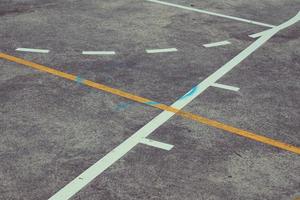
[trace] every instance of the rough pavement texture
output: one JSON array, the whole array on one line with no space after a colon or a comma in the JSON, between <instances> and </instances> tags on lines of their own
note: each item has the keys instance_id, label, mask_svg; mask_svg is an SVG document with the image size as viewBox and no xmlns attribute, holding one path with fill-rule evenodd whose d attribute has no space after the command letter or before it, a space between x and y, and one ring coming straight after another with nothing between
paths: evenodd
<instances>
[{"instance_id":1,"label":"rough pavement texture","mask_svg":"<svg viewBox=\"0 0 300 200\"><path fill-rule=\"evenodd\" d=\"M155 4L140 0L41 0L0 0L0 51L39 63L163 103L170 104L212 73L255 40L247 36L267 28ZM161 111L134 102L125 109L116 109L119 105L127 100L13 63L0 59L0 200L42 200L47 199L78 175L143 126ZM298 155L240 137L175 116L152 134L150 138L175 145L169 152L140 144L72 198L76 200L223 200L291 200L300 194L300 160ZM241 88L238 93L211 87L191 103L184 110L295 145L300 147L300 80L300 24L281 32L218 82ZM174 0L179 4L277 25L295 15L300 9L299 0L253 0L249 1L237 0ZM49 55L14 51L17 47L50 49ZM115 56L82 56L80 51L112 51L118 52ZM146 54L145 49L165 48L176 47L178 52L159 54ZM201 44L229 40L233 44L223 47L206 49Z\"/></svg>"}]
</instances>

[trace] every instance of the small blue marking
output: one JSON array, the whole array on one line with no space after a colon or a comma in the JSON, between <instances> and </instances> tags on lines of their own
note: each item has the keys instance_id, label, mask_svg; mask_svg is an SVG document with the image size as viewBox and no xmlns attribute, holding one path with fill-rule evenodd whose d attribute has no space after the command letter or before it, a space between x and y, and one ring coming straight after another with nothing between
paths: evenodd
<instances>
[{"instance_id":1,"label":"small blue marking","mask_svg":"<svg viewBox=\"0 0 300 200\"><path fill-rule=\"evenodd\" d=\"M79 76L77 76L75 80L78 84L82 84L84 80L85 79L83 79Z\"/></svg>"},{"instance_id":2,"label":"small blue marking","mask_svg":"<svg viewBox=\"0 0 300 200\"><path fill-rule=\"evenodd\" d=\"M152 101L151 102L147 102L144 104L151 105L155 105L160 104L160 103Z\"/></svg>"},{"instance_id":3,"label":"small blue marking","mask_svg":"<svg viewBox=\"0 0 300 200\"><path fill-rule=\"evenodd\" d=\"M180 98L181 100L191 96L197 91L197 86L194 87L186 94Z\"/></svg>"},{"instance_id":4,"label":"small blue marking","mask_svg":"<svg viewBox=\"0 0 300 200\"><path fill-rule=\"evenodd\" d=\"M132 106L132 103L128 103L122 102L118 104L115 109L117 110L115 111L119 111L127 109L131 104Z\"/></svg>"}]
</instances>

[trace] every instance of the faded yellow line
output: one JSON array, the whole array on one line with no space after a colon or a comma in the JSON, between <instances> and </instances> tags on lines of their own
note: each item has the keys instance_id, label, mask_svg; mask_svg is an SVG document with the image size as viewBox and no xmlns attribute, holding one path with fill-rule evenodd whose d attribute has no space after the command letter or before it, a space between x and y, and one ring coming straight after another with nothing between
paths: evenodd
<instances>
[{"instance_id":1,"label":"faded yellow line","mask_svg":"<svg viewBox=\"0 0 300 200\"><path fill-rule=\"evenodd\" d=\"M286 143L263 136L247 131L228 125L224 124L220 122L187 112L162 104L148 104L155 101L135 95L101 84L88 80L84 80L80 83L86 85L99 90L105 91L109 93L113 94L141 103L164 110L175 113L185 118L193 120L203 124L223 130L241 136L269 145L298 154L300 154L300 148ZM45 72L64 78L74 81L77 81L77 76L73 75L38 64L19 58L9 55L0 52L0 58L13 62L17 63Z\"/></svg>"}]
</instances>

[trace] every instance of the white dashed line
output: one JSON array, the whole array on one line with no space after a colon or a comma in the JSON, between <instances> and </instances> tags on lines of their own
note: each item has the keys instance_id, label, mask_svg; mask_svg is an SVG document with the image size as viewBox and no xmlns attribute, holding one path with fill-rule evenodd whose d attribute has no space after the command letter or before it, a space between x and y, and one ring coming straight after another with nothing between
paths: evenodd
<instances>
[{"instance_id":1,"label":"white dashed line","mask_svg":"<svg viewBox=\"0 0 300 200\"><path fill-rule=\"evenodd\" d=\"M39 49L25 48L17 48L16 51L28 52L37 53L48 53L51 51L43 49Z\"/></svg>"},{"instance_id":2,"label":"white dashed line","mask_svg":"<svg viewBox=\"0 0 300 200\"><path fill-rule=\"evenodd\" d=\"M232 86L222 84L216 83L214 83L210 86L214 87L228 90L235 91L236 92L240 90L240 88Z\"/></svg>"},{"instance_id":3,"label":"white dashed line","mask_svg":"<svg viewBox=\"0 0 300 200\"><path fill-rule=\"evenodd\" d=\"M82 51L82 54L85 55L115 55L116 54L115 51Z\"/></svg>"},{"instance_id":4,"label":"white dashed line","mask_svg":"<svg viewBox=\"0 0 300 200\"><path fill-rule=\"evenodd\" d=\"M175 48L168 48L166 49L155 49L147 50L145 51L150 54L157 53L162 53L171 52L175 52L179 51Z\"/></svg>"},{"instance_id":5,"label":"white dashed line","mask_svg":"<svg viewBox=\"0 0 300 200\"><path fill-rule=\"evenodd\" d=\"M230 42L226 40L227 41L222 41L214 43L204 44L203 46L207 48L215 47L227 45L232 43Z\"/></svg>"}]
</instances>

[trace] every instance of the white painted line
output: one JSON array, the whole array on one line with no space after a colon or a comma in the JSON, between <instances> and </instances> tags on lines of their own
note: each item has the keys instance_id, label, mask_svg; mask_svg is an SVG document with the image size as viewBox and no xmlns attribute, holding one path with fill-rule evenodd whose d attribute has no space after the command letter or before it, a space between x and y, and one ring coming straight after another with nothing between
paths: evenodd
<instances>
[{"instance_id":1,"label":"white painted line","mask_svg":"<svg viewBox=\"0 0 300 200\"><path fill-rule=\"evenodd\" d=\"M164 5L170 6L187 10L193 11L210 15L216 16L233 20L244 22L261 26L272 28L276 26L272 25L260 22L255 21L232 16L216 13L199 9L193 8L188 7L179 5L178 4L170 3L162 1L156 0L145 0L147 1Z\"/></svg>"},{"instance_id":2,"label":"white painted line","mask_svg":"<svg viewBox=\"0 0 300 200\"><path fill-rule=\"evenodd\" d=\"M175 52L179 51L175 48L168 48L166 49L156 49L146 50L146 52L150 54L155 53L160 53L171 52Z\"/></svg>"},{"instance_id":3,"label":"white painted line","mask_svg":"<svg viewBox=\"0 0 300 200\"><path fill-rule=\"evenodd\" d=\"M267 29L267 30L257 33L249 35L249 37L253 38L257 38L260 37L265 34L268 34L268 30L269 31L272 29Z\"/></svg>"},{"instance_id":4,"label":"white painted line","mask_svg":"<svg viewBox=\"0 0 300 200\"><path fill-rule=\"evenodd\" d=\"M85 55L115 55L115 52L113 51L82 51L82 54Z\"/></svg>"},{"instance_id":5,"label":"white painted line","mask_svg":"<svg viewBox=\"0 0 300 200\"><path fill-rule=\"evenodd\" d=\"M149 139L145 138L143 138L140 142L140 143L148 145L154 147L169 151L170 150L175 146L173 145L172 145L164 143Z\"/></svg>"},{"instance_id":6,"label":"white painted line","mask_svg":"<svg viewBox=\"0 0 300 200\"><path fill-rule=\"evenodd\" d=\"M217 83L213 83L211 86L218 88L229 90L234 91L236 92L240 90L240 88L232 86L221 84Z\"/></svg>"},{"instance_id":7,"label":"white painted line","mask_svg":"<svg viewBox=\"0 0 300 200\"><path fill-rule=\"evenodd\" d=\"M35 53L48 53L51 51L43 49L39 49L25 48L17 48L16 51L30 52Z\"/></svg>"},{"instance_id":8,"label":"white painted line","mask_svg":"<svg viewBox=\"0 0 300 200\"><path fill-rule=\"evenodd\" d=\"M83 188L104 171L116 162L131 150L137 145L145 138L147 138L150 134L167 121L176 114L168 111L163 111L135 133L128 138L101 159L91 166L86 170L51 197L49 200L68 200ZM194 91L191 96L191 91L187 92L184 96L186 98L180 98L174 103L170 106L177 109L181 109L197 97L214 83L222 77L229 72L240 63L259 48L271 38L278 32L283 29L284 26L278 26L273 29L269 32L258 39L249 46L207 78L196 86L196 91L193 87L192 91ZM285 25L290 23L290 26L298 21L294 19L295 17L299 20L300 16L296 16L283 24ZM289 22L294 20L294 22L292 23Z\"/></svg>"},{"instance_id":9,"label":"white painted line","mask_svg":"<svg viewBox=\"0 0 300 200\"><path fill-rule=\"evenodd\" d=\"M222 41L214 43L204 44L203 46L207 48L215 47L227 45L232 43L230 42L226 40L227 41Z\"/></svg>"},{"instance_id":10,"label":"white painted line","mask_svg":"<svg viewBox=\"0 0 300 200\"><path fill-rule=\"evenodd\" d=\"M274 28L270 29L268 29L264 31L257 33L249 35L249 37L254 38L262 37L263 35L270 34L270 32L278 31L286 28L298 22L300 17L300 10L297 15L291 19L285 22Z\"/></svg>"}]
</instances>

